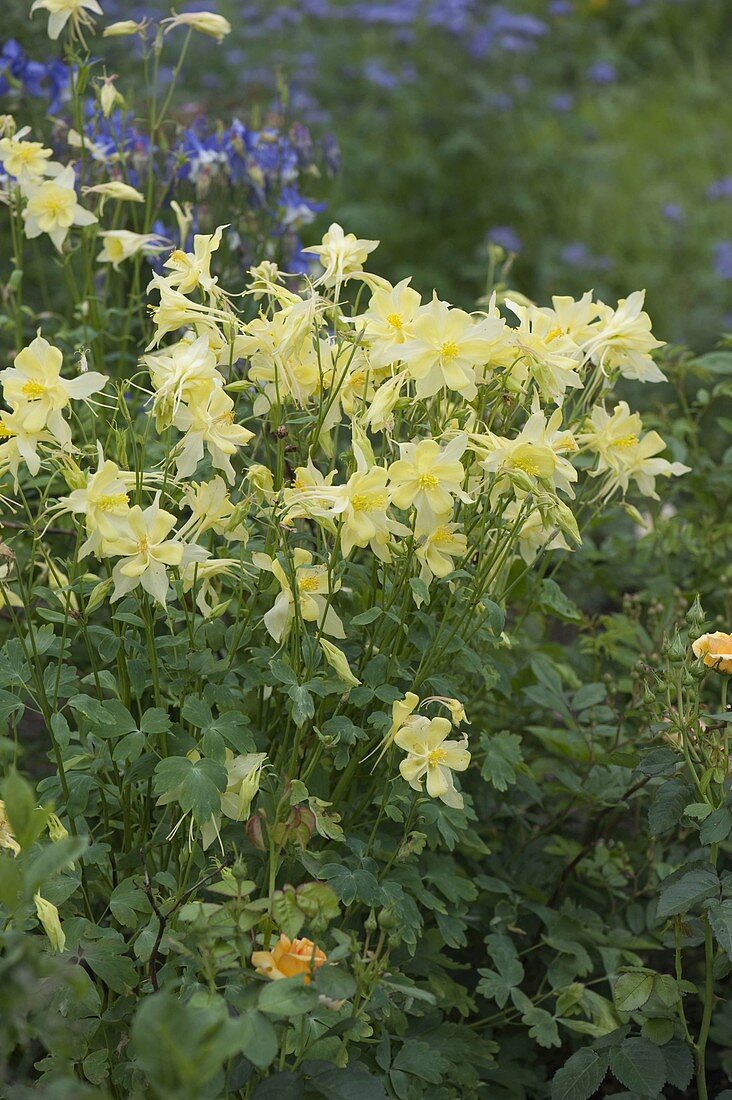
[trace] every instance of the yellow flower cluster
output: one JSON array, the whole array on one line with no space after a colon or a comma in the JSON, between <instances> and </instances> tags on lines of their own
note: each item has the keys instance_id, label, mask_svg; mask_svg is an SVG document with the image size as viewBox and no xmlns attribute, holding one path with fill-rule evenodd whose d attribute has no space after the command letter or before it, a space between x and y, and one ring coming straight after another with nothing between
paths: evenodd
<instances>
[{"instance_id":1,"label":"yellow flower cluster","mask_svg":"<svg viewBox=\"0 0 732 1100\"><path fill-rule=\"evenodd\" d=\"M556 297L550 308L506 301L506 318L493 297L486 311L471 314L433 296L425 303L407 278L394 285L362 268L378 244L332 226L312 252L320 272L297 284L268 260L251 270L244 295L228 295L211 269L227 228L194 237L192 250L174 249L150 283L152 336L140 362L144 375L142 460L125 469L127 451L101 423L115 422L139 383L126 383L114 399L106 376L88 371L64 378L62 353L39 334L0 375L8 411L2 414L1 470L41 477L47 465L62 475L70 491L50 502L50 515L71 515L79 523L79 556L109 561L110 578L99 583L95 599L117 601L141 589L162 606L172 595L194 601L203 617L222 613L230 600L264 599L263 627L279 647L295 629L314 631L321 655L349 690L360 683L334 641L347 637L339 609L347 560L357 557L398 573L417 606L426 602L430 585L445 582L454 591L461 575L476 574L484 591L500 591L518 560L524 568L540 554L580 543L573 502L602 502L635 482L642 493L655 496L655 478L682 474L687 468L658 456L665 444L621 401L609 410L605 403L617 375L650 383L663 377L650 354L657 346L639 292L612 308L586 294L578 301ZM458 808L463 803L452 776L470 763L465 739L449 740L452 727L466 719L458 700L439 700L451 717L415 715L420 700L411 694L398 703L381 754L393 745L405 753L399 772L411 786ZM20 133L0 140L0 157L25 197L26 232L46 231L60 248L80 208L59 199L52 219L43 218L37 201L50 185L75 194L69 168L56 171L49 153ZM105 406L92 410L91 465L75 444L66 414L72 401L88 402L106 386ZM115 267L140 244L120 230L108 231L98 261ZM140 200L112 182L95 188L101 202ZM162 241L146 238L145 249L160 250ZM189 214L180 210L183 237Z\"/></svg>"}]
</instances>

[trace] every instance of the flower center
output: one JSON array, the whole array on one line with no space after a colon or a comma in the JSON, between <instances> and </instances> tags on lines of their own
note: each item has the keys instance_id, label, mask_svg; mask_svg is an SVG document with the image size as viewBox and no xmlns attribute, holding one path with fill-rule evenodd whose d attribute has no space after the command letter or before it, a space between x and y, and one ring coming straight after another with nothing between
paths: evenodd
<instances>
[{"instance_id":1,"label":"flower center","mask_svg":"<svg viewBox=\"0 0 732 1100\"><path fill-rule=\"evenodd\" d=\"M36 399L42 397L45 392L45 387L40 383L33 381L28 381L23 385L22 390L23 395L30 400Z\"/></svg>"},{"instance_id":2,"label":"flower center","mask_svg":"<svg viewBox=\"0 0 732 1100\"><path fill-rule=\"evenodd\" d=\"M427 762L429 767L436 767L443 763L447 756L446 750L441 747L430 750L427 756Z\"/></svg>"},{"instance_id":3,"label":"flower center","mask_svg":"<svg viewBox=\"0 0 732 1100\"><path fill-rule=\"evenodd\" d=\"M521 457L514 460L512 464L515 469L519 469L533 476L539 476L540 472L540 468L537 462L529 458Z\"/></svg>"},{"instance_id":4,"label":"flower center","mask_svg":"<svg viewBox=\"0 0 732 1100\"><path fill-rule=\"evenodd\" d=\"M97 509L103 512L111 512L123 507L128 503L128 493L118 493L114 494L102 495L97 502Z\"/></svg>"},{"instance_id":5,"label":"flower center","mask_svg":"<svg viewBox=\"0 0 732 1100\"><path fill-rule=\"evenodd\" d=\"M301 592L308 593L317 591L319 584L319 577L311 575L307 575L298 579L298 587Z\"/></svg>"},{"instance_id":6,"label":"flower center","mask_svg":"<svg viewBox=\"0 0 732 1100\"><path fill-rule=\"evenodd\" d=\"M394 313L389 313L386 318L387 323L392 327L400 331L403 329L403 321L401 315Z\"/></svg>"},{"instance_id":7,"label":"flower center","mask_svg":"<svg viewBox=\"0 0 732 1100\"><path fill-rule=\"evenodd\" d=\"M444 545L450 543L453 537L452 534L447 527L443 526L436 529L429 538L431 542L436 545Z\"/></svg>"},{"instance_id":8,"label":"flower center","mask_svg":"<svg viewBox=\"0 0 732 1100\"><path fill-rule=\"evenodd\" d=\"M138 542L138 552L143 555L147 555L149 550L149 544L147 536L143 536Z\"/></svg>"},{"instance_id":9,"label":"flower center","mask_svg":"<svg viewBox=\"0 0 732 1100\"><path fill-rule=\"evenodd\" d=\"M387 505L387 495L384 493L370 493L356 494L351 499L351 503L354 511L359 512L380 510L384 510Z\"/></svg>"},{"instance_id":10,"label":"flower center","mask_svg":"<svg viewBox=\"0 0 732 1100\"><path fill-rule=\"evenodd\" d=\"M444 341L440 348L440 354L443 359L450 361L456 358L460 353L460 349L457 343L451 340Z\"/></svg>"},{"instance_id":11,"label":"flower center","mask_svg":"<svg viewBox=\"0 0 732 1100\"><path fill-rule=\"evenodd\" d=\"M623 449L628 449L636 445L639 441L637 435L633 434L629 434L618 438L613 442L615 447Z\"/></svg>"},{"instance_id":12,"label":"flower center","mask_svg":"<svg viewBox=\"0 0 732 1100\"><path fill-rule=\"evenodd\" d=\"M431 473L421 473L418 478L418 485L421 490L429 490L437 488L439 484L439 478L435 475Z\"/></svg>"}]
</instances>

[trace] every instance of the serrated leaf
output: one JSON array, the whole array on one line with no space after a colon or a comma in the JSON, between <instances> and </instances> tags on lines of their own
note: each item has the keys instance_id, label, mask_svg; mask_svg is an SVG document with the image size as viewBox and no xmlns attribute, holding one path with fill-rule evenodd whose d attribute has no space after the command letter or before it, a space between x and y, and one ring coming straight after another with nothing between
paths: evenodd
<instances>
[{"instance_id":1,"label":"serrated leaf","mask_svg":"<svg viewBox=\"0 0 732 1100\"><path fill-rule=\"evenodd\" d=\"M687 783L677 778L672 778L658 787L648 812L649 828L652 836L657 836L674 827L678 824L691 796L691 790Z\"/></svg>"},{"instance_id":2,"label":"serrated leaf","mask_svg":"<svg viewBox=\"0 0 732 1100\"><path fill-rule=\"evenodd\" d=\"M589 1100L600 1087L606 1075L608 1063L607 1055L600 1055L590 1048L585 1047L576 1052L554 1076L551 1086L551 1100Z\"/></svg>"},{"instance_id":3,"label":"serrated leaf","mask_svg":"<svg viewBox=\"0 0 732 1100\"><path fill-rule=\"evenodd\" d=\"M622 974L618 979L614 991L614 999L616 1008L623 1012L632 1012L643 1006L649 999L653 991L654 980L651 974L636 972Z\"/></svg>"},{"instance_id":4,"label":"serrated leaf","mask_svg":"<svg viewBox=\"0 0 732 1100\"><path fill-rule=\"evenodd\" d=\"M694 863L681 868L662 881L661 888L661 895L657 905L657 918L662 921L670 916L688 912L695 905L708 898L719 890L719 881L716 871L710 864Z\"/></svg>"},{"instance_id":5,"label":"serrated leaf","mask_svg":"<svg viewBox=\"0 0 732 1100\"><path fill-rule=\"evenodd\" d=\"M706 915L712 928L715 938L732 962L732 899L727 899L720 902L714 902L706 908Z\"/></svg>"},{"instance_id":6,"label":"serrated leaf","mask_svg":"<svg viewBox=\"0 0 732 1100\"><path fill-rule=\"evenodd\" d=\"M610 1053L610 1069L619 1082L632 1093L640 1097L655 1097L661 1092L666 1080L666 1064L663 1054L654 1044L638 1036L625 1039L621 1045Z\"/></svg>"}]
</instances>

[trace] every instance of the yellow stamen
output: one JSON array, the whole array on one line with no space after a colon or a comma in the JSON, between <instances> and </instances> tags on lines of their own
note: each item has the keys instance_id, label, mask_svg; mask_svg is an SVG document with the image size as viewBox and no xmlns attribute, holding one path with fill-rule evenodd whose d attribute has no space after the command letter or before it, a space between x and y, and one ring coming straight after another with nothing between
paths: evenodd
<instances>
[{"instance_id":1,"label":"yellow stamen","mask_svg":"<svg viewBox=\"0 0 732 1100\"><path fill-rule=\"evenodd\" d=\"M373 493L355 494L351 499L352 508L357 512L383 510L386 508L388 501L387 494L375 492Z\"/></svg>"},{"instance_id":2,"label":"yellow stamen","mask_svg":"<svg viewBox=\"0 0 732 1100\"><path fill-rule=\"evenodd\" d=\"M440 348L440 354L443 359L451 360L457 357L460 353L460 349L457 343L451 340L444 341Z\"/></svg>"},{"instance_id":3,"label":"yellow stamen","mask_svg":"<svg viewBox=\"0 0 732 1100\"><path fill-rule=\"evenodd\" d=\"M25 383L22 388L23 395L30 400L36 399L42 397L45 392L45 387L39 383L31 380Z\"/></svg>"},{"instance_id":4,"label":"yellow stamen","mask_svg":"<svg viewBox=\"0 0 732 1100\"><path fill-rule=\"evenodd\" d=\"M403 322L402 318L399 314L395 313L391 313L387 315L386 320L389 325L398 330L401 330L403 327Z\"/></svg>"},{"instance_id":5,"label":"yellow stamen","mask_svg":"<svg viewBox=\"0 0 732 1100\"><path fill-rule=\"evenodd\" d=\"M619 448L626 449L633 447L639 442L638 436L634 434L629 434L619 438L614 441L614 446Z\"/></svg>"},{"instance_id":6,"label":"yellow stamen","mask_svg":"<svg viewBox=\"0 0 732 1100\"><path fill-rule=\"evenodd\" d=\"M103 512L110 512L123 507L128 503L129 498L127 493L118 493L114 494L104 495L99 498L97 502L97 509Z\"/></svg>"},{"instance_id":7,"label":"yellow stamen","mask_svg":"<svg viewBox=\"0 0 732 1100\"><path fill-rule=\"evenodd\" d=\"M446 749L439 747L429 751L427 758L428 767L436 767L441 764L446 760L447 754Z\"/></svg>"},{"instance_id":8,"label":"yellow stamen","mask_svg":"<svg viewBox=\"0 0 732 1100\"><path fill-rule=\"evenodd\" d=\"M421 490L429 490L437 488L439 484L439 479L436 475L429 473L424 473L418 476L418 485Z\"/></svg>"},{"instance_id":9,"label":"yellow stamen","mask_svg":"<svg viewBox=\"0 0 732 1100\"><path fill-rule=\"evenodd\" d=\"M307 575L298 579L298 587L300 591L305 593L316 592L319 587L319 576Z\"/></svg>"}]
</instances>

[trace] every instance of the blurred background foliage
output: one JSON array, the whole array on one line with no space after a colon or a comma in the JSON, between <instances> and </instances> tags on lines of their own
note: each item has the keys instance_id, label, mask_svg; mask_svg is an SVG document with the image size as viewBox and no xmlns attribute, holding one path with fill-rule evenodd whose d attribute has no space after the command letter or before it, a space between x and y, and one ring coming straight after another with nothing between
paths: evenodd
<instances>
[{"instance_id":1,"label":"blurred background foliage","mask_svg":"<svg viewBox=\"0 0 732 1100\"><path fill-rule=\"evenodd\" d=\"M470 307L483 290L489 238L517 253L512 273L513 286L539 301L556 292L578 294L589 286L610 299L645 286L649 311L660 337L704 350L714 345L719 331L732 328L732 161L728 137L732 123L732 5L718 0L394 0L378 3L355 0L211 0L181 4L179 9L211 8L230 18L234 30L221 47L197 36L180 109L187 119L199 113L304 122L317 140L331 133L340 149L340 172L321 188L328 205L316 229L334 218L361 236L381 239L381 270L395 280L415 271L415 284L424 292L437 285L447 298ZM106 19L168 13L162 0L105 0ZM9 31L47 51L40 18L29 35L24 0L11 0ZM118 46L121 73L129 39Z\"/></svg>"}]
</instances>

